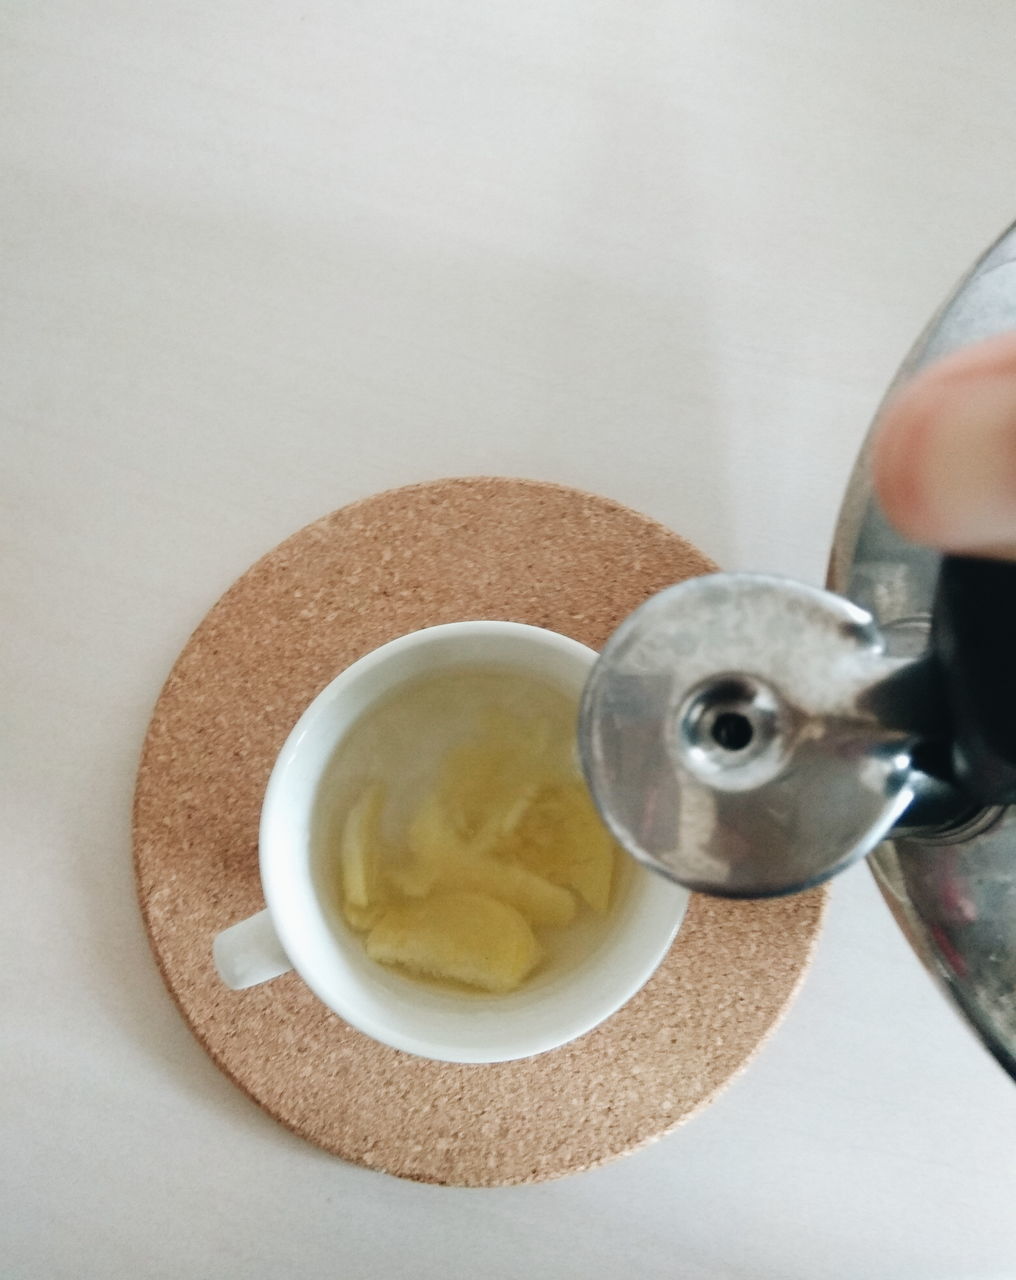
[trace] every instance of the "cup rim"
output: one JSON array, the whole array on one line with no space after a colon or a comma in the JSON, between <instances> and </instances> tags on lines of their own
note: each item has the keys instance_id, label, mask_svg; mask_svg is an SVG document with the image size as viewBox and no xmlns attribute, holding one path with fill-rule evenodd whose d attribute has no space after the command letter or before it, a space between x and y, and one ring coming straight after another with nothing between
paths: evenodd
<instances>
[{"instance_id":1,"label":"cup rim","mask_svg":"<svg viewBox=\"0 0 1016 1280\"><path fill-rule=\"evenodd\" d=\"M494 1051L444 1040L438 1032L431 1040L375 1015L350 993L363 985L313 883L309 812L303 814L299 837L294 838L292 815L283 816L294 770L299 771L301 744L318 726L318 720L356 684L414 648L477 639L512 638L580 663L588 673L597 657L594 649L549 629L512 621L472 620L435 625L402 635L365 654L331 680L305 708L275 759L264 797L260 820L259 857L262 884L269 913L284 950L303 981L325 1005L359 1031L388 1046L434 1060L471 1063L508 1061L552 1050L588 1032L622 1007L649 979L665 957L682 922L689 897L687 891L634 863L630 873L636 877L626 895L625 924L632 915L642 924L634 957L631 946L621 950L626 966L624 974L604 972L604 998L593 1009L589 1002L577 1011L565 1010L550 1029L536 1019L528 1036L521 1023L506 1045L503 1024L512 1012L502 1012L499 1048ZM582 967L592 969L606 942L599 944ZM492 1007L507 1010L510 996L494 996ZM483 996L469 997L477 1014L487 1006ZM330 952L330 973L322 972L322 949ZM332 751L351 726L335 735ZM313 919L308 918L307 903L314 897ZM607 938L621 937L619 924ZM292 852L305 846L303 857ZM396 689L405 676L390 685Z\"/></svg>"}]
</instances>

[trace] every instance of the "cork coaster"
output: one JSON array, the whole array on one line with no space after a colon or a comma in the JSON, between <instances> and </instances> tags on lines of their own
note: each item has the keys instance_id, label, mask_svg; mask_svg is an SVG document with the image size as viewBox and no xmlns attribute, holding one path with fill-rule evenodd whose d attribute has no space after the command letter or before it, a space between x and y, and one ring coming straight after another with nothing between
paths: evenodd
<instances>
[{"instance_id":1,"label":"cork coaster","mask_svg":"<svg viewBox=\"0 0 1016 1280\"><path fill-rule=\"evenodd\" d=\"M273 760L302 709L339 671L370 650L416 628L463 619L506 619L542 625L598 648L621 619L649 595L676 581L714 569L705 556L665 527L612 501L563 487L513 479L454 479L384 493L334 513L297 533L254 565L219 601L191 637L160 694L144 747L135 796L134 845L139 898L155 955L170 991L201 1044L233 1082L290 1129L344 1159L411 1179L442 1184L486 1186L532 1182L590 1168L661 1135L700 1110L748 1061L782 1016L803 976L819 931L824 891L758 904L694 898L671 953L648 985L608 1022L568 1046L532 1059L497 1065L441 1065L382 1047L349 1027L317 1001L294 973L240 994L225 989L212 970L211 941L216 931L264 907L256 862L260 803Z\"/></svg>"}]
</instances>

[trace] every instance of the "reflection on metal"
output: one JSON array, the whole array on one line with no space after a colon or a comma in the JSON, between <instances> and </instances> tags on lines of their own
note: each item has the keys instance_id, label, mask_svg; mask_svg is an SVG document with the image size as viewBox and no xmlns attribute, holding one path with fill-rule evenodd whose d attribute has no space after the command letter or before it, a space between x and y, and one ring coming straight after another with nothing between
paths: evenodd
<instances>
[{"instance_id":1,"label":"reflection on metal","mask_svg":"<svg viewBox=\"0 0 1016 1280\"><path fill-rule=\"evenodd\" d=\"M626 620L606 645L585 691L580 739L586 773L602 811L621 842L642 861L692 889L728 896L766 896L795 891L818 883L869 852L907 808L914 796L908 732L887 730L873 710L873 692L909 662L889 656L869 615L834 594L775 577L722 574L694 579L660 593Z\"/></svg>"}]
</instances>

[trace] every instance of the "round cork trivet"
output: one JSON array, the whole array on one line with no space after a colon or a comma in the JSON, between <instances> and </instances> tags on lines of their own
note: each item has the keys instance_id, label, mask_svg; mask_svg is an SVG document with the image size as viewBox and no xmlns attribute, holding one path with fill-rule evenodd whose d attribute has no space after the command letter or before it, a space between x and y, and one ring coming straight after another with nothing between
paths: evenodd
<instances>
[{"instance_id":1,"label":"round cork trivet","mask_svg":"<svg viewBox=\"0 0 1016 1280\"><path fill-rule=\"evenodd\" d=\"M219 601L191 637L160 694L144 747L135 797L134 844L139 897L154 952L170 991L195 1034L222 1070L254 1100L293 1131L346 1160L423 1182L476 1186L527 1183L589 1168L658 1137L701 1109L751 1058L788 1006L809 962L825 902L822 891L761 904L694 898L670 955L644 989L605 1024L561 1049L530 1059L495 1065L452 1065L424 1060L381 1046L354 1030L322 1005L294 973L241 993L226 990L212 969L211 942L216 932L263 907L257 860L259 809L272 762L300 712L337 673L376 646L418 628L461 619L507 619L548 627L596 648L643 599L671 583L715 569L705 556L665 527L614 502L560 486L513 479L453 479L386 492L341 510L303 529L255 564Z\"/></svg>"}]
</instances>

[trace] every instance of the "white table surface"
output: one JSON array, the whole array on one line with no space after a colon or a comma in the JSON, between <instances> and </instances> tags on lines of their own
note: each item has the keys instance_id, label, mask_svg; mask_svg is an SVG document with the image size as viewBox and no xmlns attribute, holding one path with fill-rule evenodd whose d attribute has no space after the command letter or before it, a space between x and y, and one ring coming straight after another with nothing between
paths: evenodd
<instances>
[{"instance_id":1,"label":"white table surface","mask_svg":"<svg viewBox=\"0 0 1016 1280\"><path fill-rule=\"evenodd\" d=\"M969 261L1016 213L1016 7L1008 0L861 0L826 6L799 0L472 0L468 3L355 0L7 0L0 10L0 444L4 840L0 979L0 1276L7 1277L617 1277L997 1280L1016 1275L1016 1089L957 1021L900 938L863 867L841 877L812 975L783 1029L748 1073L702 1117L648 1150L599 1171L547 1186L484 1192L421 1187L347 1166L292 1137L238 1093L199 1049L165 993L147 946L133 895L128 819L139 745L160 683L192 627L239 572L294 529L349 500L392 485L451 474L500 473L551 479L602 492L663 519L728 567L776 570L820 581L843 482L883 386L928 314Z\"/></svg>"}]
</instances>

